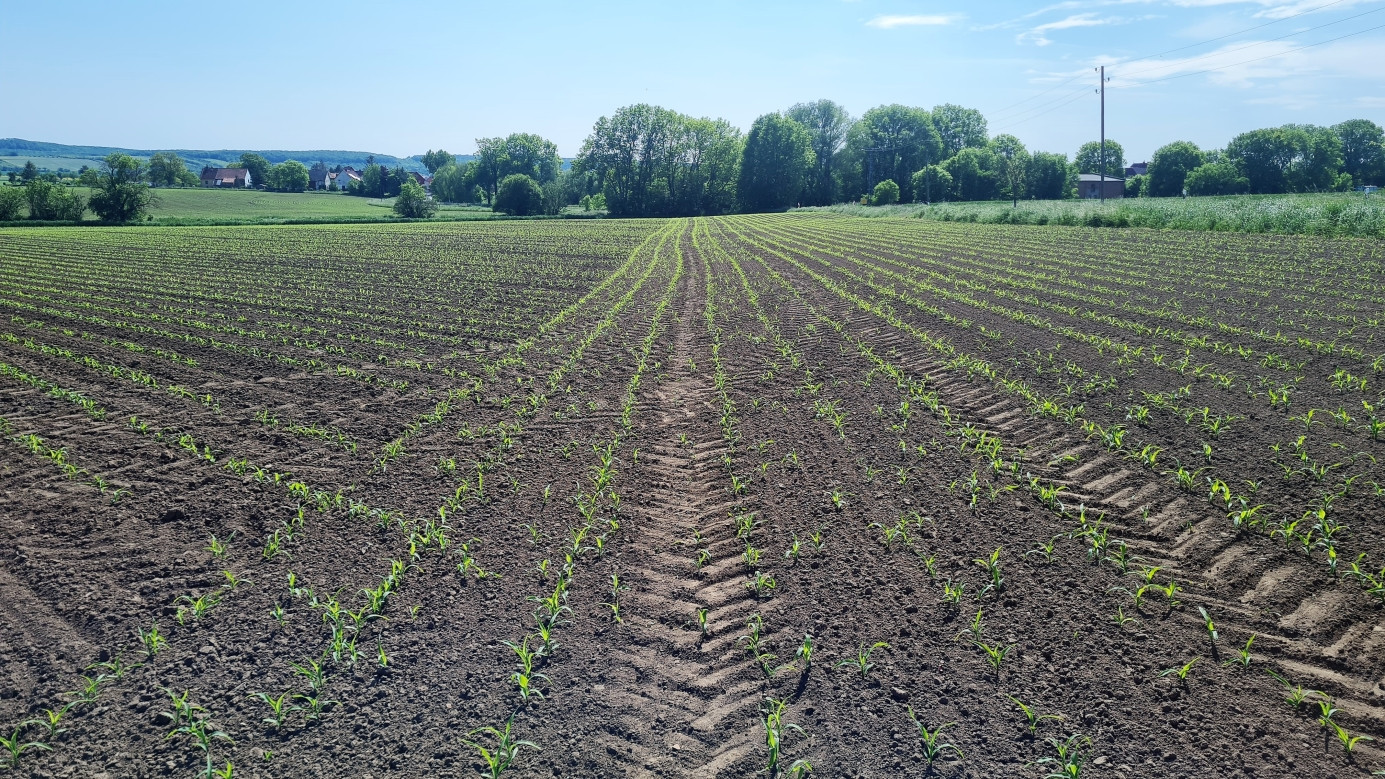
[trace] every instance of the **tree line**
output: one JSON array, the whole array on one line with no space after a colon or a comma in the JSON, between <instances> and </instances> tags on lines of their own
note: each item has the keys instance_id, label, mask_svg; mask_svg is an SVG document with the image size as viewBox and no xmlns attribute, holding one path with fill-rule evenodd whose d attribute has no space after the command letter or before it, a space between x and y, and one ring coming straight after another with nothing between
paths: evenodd
<instances>
[{"instance_id":1,"label":"tree line","mask_svg":"<svg viewBox=\"0 0 1385 779\"><path fill-rule=\"evenodd\" d=\"M597 120L569 169L565 169L554 142L529 132L476 140L475 158L463 163L445 149L431 150L421 157L431 176L431 199L409 171L377 164L373 158L342 191L364 197L397 198L396 211L411 218L432 215L436 202L475 203L515 215L555 213L573 204L623 217L651 217L779 210L794 206L858 201L871 203L1076 198L1079 173L1101 173L1126 180L1126 196L1216 195L1340 191L1385 180L1385 130L1371 120L1355 119L1329 127L1300 124L1253 130L1236 136L1222 149L1203 149L1188 141L1171 142L1155 151L1145 174L1125 178L1125 149L1115 140L1085 142L1070 159L1065 153L1031 151L1013 134L991 135L982 112L949 103L927 109L896 104L878 106L855 118L831 100L818 100L759 116L746 133L722 119L697 118L655 105L633 104ZM90 204L38 174L31 161L19 176L26 185L22 196L4 192L0 216L27 205L32 218L61 219L103 205L102 219L121 214L93 195ZM101 170L83 169L79 181L92 187L146 181L151 186L191 185L198 180L174 152L161 152L143 164L119 154L108 157ZM293 159L273 165L256 153L245 153L239 161L259 187L297 193L309 187L310 169Z\"/></svg>"}]
</instances>

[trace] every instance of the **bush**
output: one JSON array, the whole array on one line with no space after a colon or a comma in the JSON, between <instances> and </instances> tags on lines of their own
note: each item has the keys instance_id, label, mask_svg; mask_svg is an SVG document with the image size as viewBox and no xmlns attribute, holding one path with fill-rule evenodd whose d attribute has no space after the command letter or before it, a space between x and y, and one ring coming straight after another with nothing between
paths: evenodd
<instances>
[{"instance_id":1,"label":"bush","mask_svg":"<svg viewBox=\"0 0 1385 779\"><path fill-rule=\"evenodd\" d=\"M19 215L26 201L24 189L16 187L0 187L0 221L13 221L19 219Z\"/></svg>"},{"instance_id":2,"label":"bush","mask_svg":"<svg viewBox=\"0 0 1385 779\"><path fill-rule=\"evenodd\" d=\"M900 193L900 188L893 180L887 179L877 184L873 190L871 197L871 204L876 206L885 205L891 205L898 202Z\"/></svg>"},{"instance_id":3,"label":"bush","mask_svg":"<svg viewBox=\"0 0 1385 779\"><path fill-rule=\"evenodd\" d=\"M437 208L435 203L429 199L422 186L412 180L408 180L402 185L401 190L393 205L394 212L402 217L411 218L431 218L436 212Z\"/></svg>"},{"instance_id":4,"label":"bush","mask_svg":"<svg viewBox=\"0 0 1385 779\"><path fill-rule=\"evenodd\" d=\"M30 181L23 190L29 207L29 216L30 220L51 221L79 221L86 210L86 203L82 197L57 184L39 178Z\"/></svg>"},{"instance_id":5,"label":"bush","mask_svg":"<svg viewBox=\"0 0 1385 779\"><path fill-rule=\"evenodd\" d=\"M542 189L535 180L524 174L510 174L500 182L493 206L493 210L516 216L525 216L543 213L544 201Z\"/></svg>"},{"instance_id":6,"label":"bush","mask_svg":"<svg viewBox=\"0 0 1385 779\"><path fill-rule=\"evenodd\" d=\"M1197 196L1242 194L1248 192L1250 188L1249 180L1240 174L1234 164L1227 162L1203 164L1189 172L1185 180L1185 185L1189 194Z\"/></svg>"}]
</instances>

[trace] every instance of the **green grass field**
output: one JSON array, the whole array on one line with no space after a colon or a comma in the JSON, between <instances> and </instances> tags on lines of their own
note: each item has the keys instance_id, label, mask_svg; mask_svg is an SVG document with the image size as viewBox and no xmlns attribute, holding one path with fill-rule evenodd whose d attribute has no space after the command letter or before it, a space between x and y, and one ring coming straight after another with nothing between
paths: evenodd
<instances>
[{"instance_id":1,"label":"green grass field","mask_svg":"<svg viewBox=\"0 0 1385 779\"><path fill-rule=\"evenodd\" d=\"M395 219L392 199L371 199L326 192L278 193L260 191L201 188L175 188L156 190L157 203L150 213L150 223L161 225L268 224L291 222L330 222L385 221ZM447 205L440 207L435 219L443 221L495 218L493 212L486 207ZM90 189L79 187L75 191L84 198L90 198ZM96 216L88 211L84 220L95 222Z\"/></svg>"},{"instance_id":2,"label":"green grass field","mask_svg":"<svg viewBox=\"0 0 1385 779\"><path fill-rule=\"evenodd\" d=\"M998 201L898 205L877 207L849 204L832 206L822 209L855 216L920 218L938 221L1104 227L1135 227L1205 231L1371 237L1385 237L1385 195L1354 193L1339 193L1183 198L1142 198L1110 200L1105 203L1091 200L1042 201L1021 202L1016 208L1009 202Z\"/></svg>"},{"instance_id":3,"label":"green grass field","mask_svg":"<svg viewBox=\"0 0 1385 779\"><path fill-rule=\"evenodd\" d=\"M54 171L63 170L75 172L79 170L84 166L95 167L99 165L99 160L83 157L34 156L21 155L17 156L0 156L0 172L5 172L11 170L22 170L27 162L33 161L36 167L43 171Z\"/></svg>"}]
</instances>

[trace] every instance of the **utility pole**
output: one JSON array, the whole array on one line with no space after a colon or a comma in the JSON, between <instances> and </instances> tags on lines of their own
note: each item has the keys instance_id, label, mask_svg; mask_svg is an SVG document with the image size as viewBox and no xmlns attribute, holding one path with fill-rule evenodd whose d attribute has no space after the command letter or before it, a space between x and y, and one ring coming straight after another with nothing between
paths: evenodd
<instances>
[{"instance_id":1,"label":"utility pole","mask_svg":"<svg viewBox=\"0 0 1385 779\"><path fill-rule=\"evenodd\" d=\"M1104 204L1105 196L1105 164L1106 160L1105 151L1105 103L1104 98L1106 78L1104 74L1104 65L1099 67L1100 79L1100 168L1099 172L1100 178L1100 200Z\"/></svg>"}]
</instances>

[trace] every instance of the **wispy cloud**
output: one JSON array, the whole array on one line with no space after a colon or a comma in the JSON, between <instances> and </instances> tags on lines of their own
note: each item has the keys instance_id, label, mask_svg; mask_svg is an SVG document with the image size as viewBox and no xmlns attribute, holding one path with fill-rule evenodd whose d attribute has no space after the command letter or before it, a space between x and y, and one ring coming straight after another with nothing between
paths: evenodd
<instances>
[{"instance_id":1,"label":"wispy cloud","mask_svg":"<svg viewBox=\"0 0 1385 779\"><path fill-rule=\"evenodd\" d=\"M1136 87L1173 78L1203 76L1214 85L1247 89L1268 81L1284 85L1286 79L1301 78L1312 75L1351 78L1371 78L1376 72L1371 53L1378 51L1379 42L1359 39L1305 49L1302 43L1287 41L1267 41L1249 46L1244 41L1228 45L1212 53L1156 62L1137 62L1125 69L1108 67L1112 87ZM1310 81L1314 89L1322 89L1319 83ZM1259 102L1272 103L1266 95Z\"/></svg>"},{"instance_id":2,"label":"wispy cloud","mask_svg":"<svg viewBox=\"0 0 1385 779\"><path fill-rule=\"evenodd\" d=\"M1017 43L1031 42L1038 46L1043 46L1053 43L1047 34L1054 31L1077 28L1101 26L1121 23L1125 20L1115 17L1103 18L1094 13L1084 13L1069 16L1063 19L1038 25L1019 34L1016 38Z\"/></svg>"},{"instance_id":3,"label":"wispy cloud","mask_svg":"<svg viewBox=\"0 0 1385 779\"><path fill-rule=\"evenodd\" d=\"M919 26L943 26L953 24L961 19L961 15L951 14L935 14L931 15L883 15L875 17L866 22L866 26L882 29L890 29L898 27Z\"/></svg>"}]
</instances>

